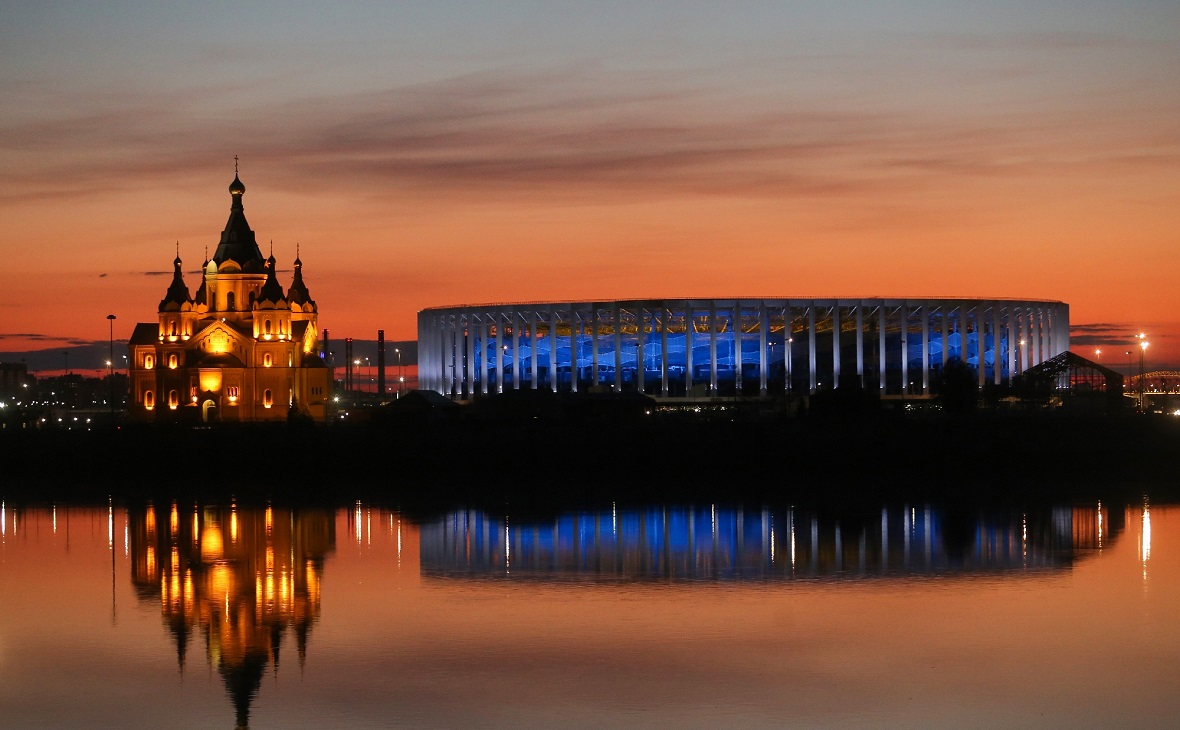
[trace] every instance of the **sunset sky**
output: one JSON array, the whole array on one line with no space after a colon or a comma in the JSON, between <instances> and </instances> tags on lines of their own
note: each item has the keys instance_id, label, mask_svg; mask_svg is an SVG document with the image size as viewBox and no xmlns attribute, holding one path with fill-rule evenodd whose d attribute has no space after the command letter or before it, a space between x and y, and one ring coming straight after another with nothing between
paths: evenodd
<instances>
[{"instance_id":1,"label":"sunset sky","mask_svg":"<svg viewBox=\"0 0 1180 730\"><path fill-rule=\"evenodd\" d=\"M240 156L246 215L265 252L271 240L285 285L299 245L307 284L333 337L415 339L417 310L438 305L526 300L760 296L943 296L1059 299L1070 303L1074 350L1090 358L1101 344L1125 367L1125 344L1140 330L1150 339L1149 369L1180 366L1180 4L1174 0L970 2L519 2L157 3L6 3L0 10L0 352L108 340L108 312L117 315L115 338L126 339L136 321L154 321L178 243L191 293L207 246L211 254L228 215L235 154Z\"/></svg>"}]
</instances>

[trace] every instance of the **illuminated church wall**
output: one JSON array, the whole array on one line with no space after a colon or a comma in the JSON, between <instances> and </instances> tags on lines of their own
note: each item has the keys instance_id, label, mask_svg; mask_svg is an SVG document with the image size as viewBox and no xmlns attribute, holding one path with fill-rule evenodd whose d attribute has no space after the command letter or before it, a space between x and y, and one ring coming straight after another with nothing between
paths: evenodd
<instances>
[{"instance_id":1,"label":"illuminated church wall","mask_svg":"<svg viewBox=\"0 0 1180 730\"><path fill-rule=\"evenodd\" d=\"M172 282L159 306L157 323L138 323L129 342L132 415L151 421L277 421L286 419L292 410L315 420L326 420L332 378L319 346L317 308L302 278L302 262L296 254L292 284L285 290L278 282L274 254L264 259L245 217L242 201L245 188L236 175L229 189L232 198L230 215L213 258L204 262L200 287L191 297L184 281L180 256L175 257Z\"/></svg>"}]
</instances>

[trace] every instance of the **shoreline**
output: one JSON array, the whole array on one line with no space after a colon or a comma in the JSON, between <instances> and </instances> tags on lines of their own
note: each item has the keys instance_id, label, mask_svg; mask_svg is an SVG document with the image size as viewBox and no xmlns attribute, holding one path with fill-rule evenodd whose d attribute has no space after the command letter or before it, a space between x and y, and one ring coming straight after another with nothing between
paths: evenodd
<instances>
[{"instance_id":1,"label":"shoreline","mask_svg":"<svg viewBox=\"0 0 1180 730\"><path fill-rule=\"evenodd\" d=\"M345 504L361 499L429 510L439 505L512 503L528 508L670 501L789 502L835 505L899 499L924 502L1006 502L1142 498L1147 491L1157 500L1180 500L1180 418L1137 415L1086 416L1037 413L981 414L953 417L876 416L855 418L742 419L644 418L520 418L314 425L284 424L206 428L135 426L89 431L0 431L3 473L0 495L5 499L31 501L167 498Z\"/></svg>"}]
</instances>

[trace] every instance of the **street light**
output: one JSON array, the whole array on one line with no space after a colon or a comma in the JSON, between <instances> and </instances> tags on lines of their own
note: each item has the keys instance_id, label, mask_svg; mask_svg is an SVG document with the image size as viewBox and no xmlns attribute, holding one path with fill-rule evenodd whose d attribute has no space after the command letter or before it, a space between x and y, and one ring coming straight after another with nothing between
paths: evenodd
<instances>
[{"instance_id":1,"label":"street light","mask_svg":"<svg viewBox=\"0 0 1180 730\"><path fill-rule=\"evenodd\" d=\"M1140 333L1138 337L1140 344L1139 379L1138 385L1140 409L1145 411L1145 397L1146 376L1145 359L1146 353L1149 343L1145 338L1145 333Z\"/></svg>"},{"instance_id":2,"label":"street light","mask_svg":"<svg viewBox=\"0 0 1180 730\"><path fill-rule=\"evenodd\" d=\"M115 414L114 394L115 392L113 374L113 366L114 362L113 351L113 324L116 319L116 315L108 313L107 317L109 324L109 358L107 362L109 374L108 376L109 382L110 400L109 398L111 416L113 422Z\"/></svg>"},{"instance_id":3,"label":"street light","mask_svg":"<svg viewBox=\"0 0 1180 730\"><path fill-rule=\"evenodd\" d=\"M400 398L402 388L402 384L404 381L404 377L402 373L402 361L400 348L395 348L395 354L397 355L398 361L399 382L398 387L397 397Z\"/></svg>"}]
</instances>

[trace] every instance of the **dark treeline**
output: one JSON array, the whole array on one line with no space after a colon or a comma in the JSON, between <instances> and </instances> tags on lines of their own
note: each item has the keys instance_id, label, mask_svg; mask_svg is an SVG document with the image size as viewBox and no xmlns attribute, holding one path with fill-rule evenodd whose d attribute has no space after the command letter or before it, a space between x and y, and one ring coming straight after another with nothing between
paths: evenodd
<instances>
[{"instance_id":1,"label":"dark treeline","mask_svg":"<svg viewBox=\"0 0 1180 730\"><path fill-rule=\"evenodd\" d=\"M1139 499L1148 492L1156 502L1180 499L1180 480L1176 480L1180 418L1124 414L1104 416L1058 415L1044 412L939 416L886 413L828 418L807 415L785 418L729 411L706 413L589 412L484 414L480 417L420 413L386 414L348 425L282 424L199 428L136 425L88 430L0 430L0 498L26 502L161 499L270 501L343 505L358 499L422 511L467 506L545 510L590 508L613 502L624 504L715 501L832 506L900 500L935 503L1027 502Z\"/></svg>"}]
</instances>

